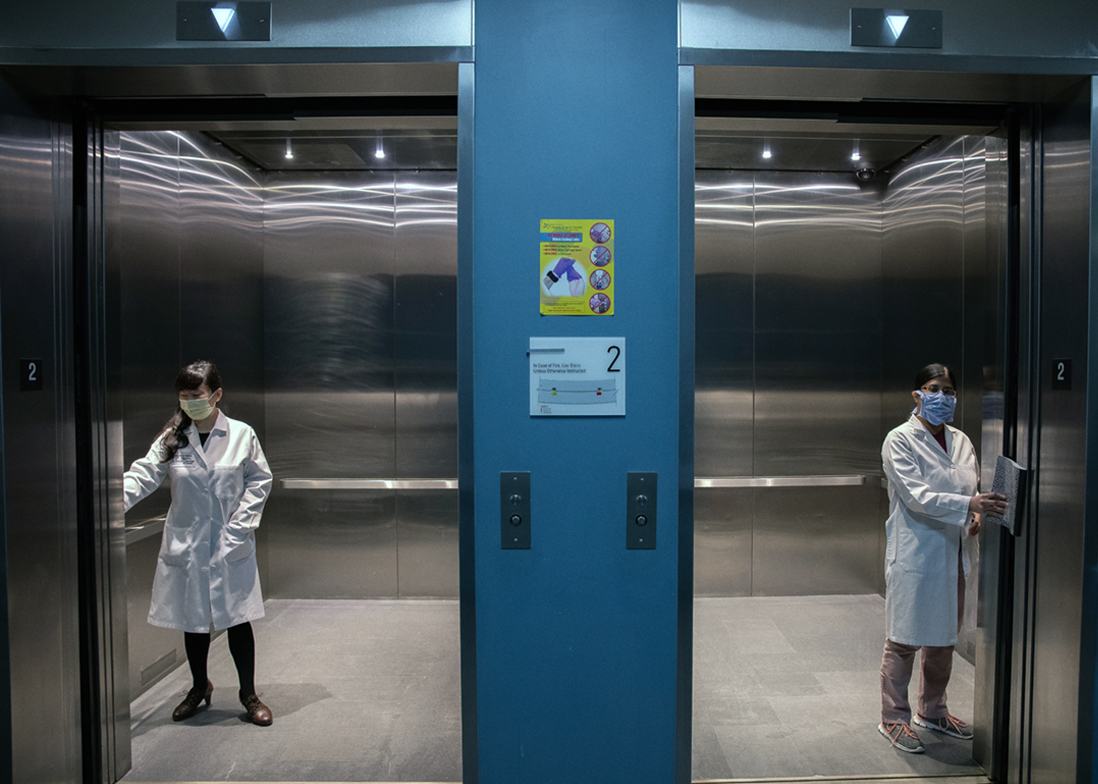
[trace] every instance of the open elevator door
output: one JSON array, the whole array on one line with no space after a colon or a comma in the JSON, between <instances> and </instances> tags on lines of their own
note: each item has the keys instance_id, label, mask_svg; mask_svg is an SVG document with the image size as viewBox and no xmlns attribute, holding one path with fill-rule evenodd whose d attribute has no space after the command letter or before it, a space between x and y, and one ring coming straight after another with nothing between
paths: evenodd
<instances>
[{"instance_id":1,"label":"open elevator door","mask_svg":"<svg viewBox=\"0 0 1098 784\"><path fill-rule=\"evenodd\" d=\"M756 373L750 372L758 344L739 363L747 380L745 390L725 390L717 408L705 404L705 397L716 391L708 374L722 365L726 371L735 365L726 342L718 362L707 369L703 356L705 344L704 297L736 287L734 281L713 279L714 286L703 284L706 218L729 220L755 210L754 196L725 198L707 213L703 202L713 194L702 183L708 181L703 159L715 151L711 142L723 142L748 161L742 168L765 172L769 170L760 157L765 152L776 157L784 138L812 139L803 127L830 121L832 128L816 137L825 146L842 142L847 183L854 187L858 169L867 166L850 161L865 127L844 135L841 122L881 123L887 137L889 125L930 132L892 163L898 165L906 158L917 164L936 143L943 157L956 156L961 165L958 182L963 186L964 143L951 152L949 144L931 138L949 135L951 125L967 137L987 139L986 145L969 145L988 177L983 186L992 202L981 217L988 231L979 240L988 263L976 279L961 280L958 291L961 314L953 325L929 325L920 335L936 348L948 346L950 326L972 330L976 340L962 352L953 354L964 375L975 382L967 389L965 429L984 450L983 484L988 485L995 454L1028 456L1028 367L1026 363L1028 306L1026 302L1032 263L1028 249L1032 230L1029 215L1034 174L1031 103L1018 103L1016 94L1004 81L1000 92L977 89L962 75L939 74L920 83L903 74L894 80L898 96L909 101L862 102L866 95L880 98L879 85L894 74L843 72L841 80L823 69L748 69L697 67L698 226L697 257L699 284L697 435L697 466L695 572L699 595L774 595L789 593L774 576L790 559L773 558L765 564L765 537L795 539L798 532L769 518L759 530L727 524L736 515L749 518L757 513L758 496L744 503L706 504L706 492L744 493L755 483L754 493L773 493L772 485L795 481L788 471L773 471L777 476L757 476L759 461L748 455L723 477L713 476L714 455L732 439L752 436L750 411L757 403ZM979 581L967 591L966 629L961 636L962 653L976 664L977 680L973 712L977 733L972 752L974 760L995 780L1006 771L1012 676L1011 659L1015 543L995 530L981 533ZM909 358L898 367L883 366L878 411L900 414L913 360ZM747 574L746 586L731 586L727 573L712 580L721 562L705 552L709 548L724 554L725 567L738 539L751 554L732 569ZM766 98L801 92L800 79L823 87L821 96L835 95L839 102L760 100L753 91L768 91ZM808 177L797 183L779 184L765 173L756 180L772 193L812 188ZM1073 79L1055 78L1030 95L1033 102L1045 101ZM812 163L814 151L801 144L805 163L790 167L812 173L827 168ZM733 434L737 394L747 408L746 427ZM931 104L936 94L956 96L968 92L970 104ZM818 565L806 560L794 569L801 581L819 572ZM953 212L958 217L979 206L961 194ZM832 579L834 594L851 593L851 579ZM758 249L750 237L736 248L751 257ZM773 206L766 216L774 227L781 223L781 210ZM979 285L990 307L981 309L973 284ZM879 455L875 475L865 471L866 483L880 483ZM803 555L820 558L829 551L808 546ZM887 514L886 501L873 510L879 524ZM882 775L886 771L846 770L845 775ZM695 747L699 745L698 722L704 714L695 706ZM877 558L883 562L883 529L880 525ZM748 338L754 324L741 325L739 338ZM970 232L957 235L961 243L975 241ZM804 774L803 770L792 768L773 776ZM782 415L781 405L772 405L764 413ZM818 254L819 248L805 246L803 256ZM760 568L761 581L751 580L753 566ZM888 172L876 171L860 182L868 182ZM883 592L883 574L876 574L877 591ZM878 439L891 429L882 419ZM761 377L773 382L773 363L769 369ZM751 296L759 303L760 293L751 284ZM784 229L796 233L795 221L789 221ZM829 491L816 490L811 504ZM1003 99L998 107L988 104L998 96ZM911 340L899 345L916 349ZM1019 341L1025 344L1019 361ZM910 317L910 308L897 308ZM764 553L757 553L761 537ZM805 477L837 480L842 477ZM876 736L874 724L866 730ZM724 332L731 339L735 329ZM695 778L698 772L695 748Z\"/></svg>"},{"instance_id":2,"label":"open elevator door","mask_svg":"<svg viewBox=\"0 0 1098 784\"><path fill-rule=\"evenodd\" d=\"M160 660L146 673L129 671L126 614L125 544L138 532L123 530L119 479L123 466L121 445L122 417L118 410L121 361L116 350L120 341L141 335L119 335L117 249L109 246L118 236L111 221L117 217L120 128L214 127L257 130L276 137L280 146L297 130L313 137L323 127L398 127L412 116L428 129L453 126L457 104L451 88L437 86L456 80L456 64L410 65L403 68L403 86L417 95L411 98L399 96L280 100L259 98L241 100L198 95L167 100L147 94L150 75L140 68L128 69L124 80L90 78L90 83L104 87L104 97L87 96L79 101L76 145L87 144L87 154L78 155L79 185L90 195L77 203L76 217L85 219L88 252L86 280L81 283L86 311L75 314L89 324L87 338L94 351L87 352L82 387L91 389L90 404L99 417L90 422L92 458L87 460L96 494L89 508L96 523L80 559L90 571L81 592L88 609L89 642L97 656L84 656L88 666L82 678L89 695L93 721L85 719L84 758L89 774L116 781L131 764L129 700L133 684L144 674L154 678L163 670ZM184 95L206 83L197 68L188 76L187 69L160 73L162 92ZM35 69L22 69L19 78L62 93L57 70L36 74ZM257 78L270 80L277 67L253 69ZM404 138L404 151L417 146L417 138ZM380 136L375 131L369 140L372 153ZM145 95L136 101L126 97L128 90ZM298 153L308 155L309 137ZM287 85L298 79L290 68ZM234 79L239 79L242 69L231 70ZM398 151L390 148L390 155L399 159Z\"/></svg>"}]
</instances>

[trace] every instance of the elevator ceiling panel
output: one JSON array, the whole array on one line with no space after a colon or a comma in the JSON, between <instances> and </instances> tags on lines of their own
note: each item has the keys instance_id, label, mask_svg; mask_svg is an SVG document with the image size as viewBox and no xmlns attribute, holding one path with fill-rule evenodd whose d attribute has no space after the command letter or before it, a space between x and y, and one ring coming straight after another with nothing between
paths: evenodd
<instances>
[{"instance_id":1,"label":"elevator ceiling panel","mask_svg":"<svg viewBox=\"0 0 1098 784\"><path fill-rule=\"evenodd\" d=\"M208 134L234 152L266 171L320 170L455 170L457 166L457 130L406 128L400 129L377 129L346 131L307 131L284 132L271 130L214 132Z\"/></svg>"},{"instance_id":2,"label":"elevator ceiling panel","mask_svg":"<svg viewBox=\"0 0 1098 784\"><path fill-rule=\"evenodd\" d=\"M699 131L696 136L696 168L703 169L833 172L854 172L862 168L882 169L918 148L927 140L927 136L902 135L892 138L819 137L799 135L742 135L734 133Z\"/></svg>"}]
</instances>

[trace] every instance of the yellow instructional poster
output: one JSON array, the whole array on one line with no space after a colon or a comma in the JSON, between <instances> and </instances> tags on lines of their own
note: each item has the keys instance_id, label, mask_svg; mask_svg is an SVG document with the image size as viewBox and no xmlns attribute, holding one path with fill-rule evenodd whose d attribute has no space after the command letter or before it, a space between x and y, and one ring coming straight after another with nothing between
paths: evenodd
<instances>
[{"instance_id":1,"label":"yellow instructional poster","mask_svg":"<svg viewBox=\"0 0 1098 784\"><path fill-rule=\"evenodd\" d=\"M614 220L542 220L540 224L540 264L539 268L540 310L541 315L614 315Z\"/></svg>"}]
</instances>

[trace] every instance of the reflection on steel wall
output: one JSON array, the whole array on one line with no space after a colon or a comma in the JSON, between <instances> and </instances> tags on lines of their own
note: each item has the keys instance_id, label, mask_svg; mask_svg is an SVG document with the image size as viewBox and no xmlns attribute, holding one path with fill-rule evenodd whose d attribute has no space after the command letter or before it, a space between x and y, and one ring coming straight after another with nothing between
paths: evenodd
<instances>
[{"instance_id":1,"label":"reflection on steel wall","mask_svg":"<svg viewBox=\"0 0 1098 784\"><path fill-rule=\"evenodd\" d=\"M6 535L4 634L9 663L10 697L0 729L10 728L12 781L77 781L81 779L80 659L78 611L74 420L71 355L72 315L72 248L71 133L68 127L40 119L0 82L0 169L4 174L0 193L0 244L5 254L0 270L0 312L3 355L9 366L3 377L4 531ZM22 390L17 370L19 359L37 359L40 390Z\"/></svg>"},{"instance_id":2,"label":"reflection on steel wall","mask_svg":"<svg viewBox=\"0 0 1098 784\"><path fill-rule=\"evenodd\" d=\"M119 259L121 286L122 373L124 464L143 456L175 406L174 376L182 364L201 358L214 360L223 374L225 414L250 423L264 440L262 384L262 196L255 175L202 136L167 133L127 133L121 137L121 186L114 247ZM128 513L127 582L130 647L130 692L135 697L184 659L181 635L146 623L159 536L155 526L143 537L134 527L166 513L170 496L166 485Z\"/></svg>"},{"instance_id":3,"label":"reflection on steel wall","mask_svg":"<svg viewBox=\"0 0 1098 784\"><path fill-rule=\"evenodd\" d=\"M963 366L965 225L964 170L964 143L962 139L944 140L908 162L902 170L894 174L889 184L884 223L884 301L890 304L883 313L886 345L883 368L882 436L907 418L912 408L911 385L918 369L933 361L951 366L963 391L970 381L962 377ZM965 430L962 397L954 425ZM970 437L978 436L978 429Z\"/></svg>"},{"instance_id":4,"label":"reflection on steel wall","mask_svg":"<svg viewBox=\"0 0 1098 784\"><path fill-rule=\"evenodd\" d=\"M1006 304L1009 297L1018 297L1013 283L1008 285L1009 255L1009 144L1004 134L983 138L984 168L983 246L984 250L983 284L978 290L984 295L984 350L979 353L982 359L982 430L979 442L982 456L981 487L991 488L994 472L993 456L1027 454L1021 438L1015 440L1006 427L1006 401L1008 389L1022 389L1025 363L1012 356L1013 365L1008 363L1006 339L1010 326ZM1009 598L1012 590L1000 587L1010 583L1004 568L1010 535L997 526L988 526L979 536L976 578L967 583L966 614L965 629L972 628L973 660L978 672L996 674L999 652L1008 648L996 644L1006 633L1000 622L1003 613L1012 607ZM993 780L1002 779L999 762L1002 758L993 743L1005 743L1005 732L997 732L1006 704L998 705L1000 695L1009 687L1006 674L977 679L973 715L975 730L973 757L983 765ZM966 159L976 154L979 146L966 147ZM1019 162L1019 171L1029 171L1025 160ZM966 246L976 232L966 231Z\"/></svg>"},{"instance_id":5,"label":"reflection on steel wall","mask_svg":"<svg viewBox=\"0 0 1098 784\"><path fill-rule=\"evenodd\" d=\"M850 175L698 171L696 197L697 332L696 463L698 476L866 476L866 484L819 488L742 488L698 489L695 502L695 584L698 595L744 595L862 593L882 591L886 497L880 486L882 437L910 412L910 384L916 370L931 360L950 362L974 376L964 388L974 442L979 445L983 329L984 209L983 140L956 140L926 151L894 174L888 187L861 185Z\"/></svg>"},{"instance_id":6,"label":"reflection on steel wall","mask_svg":"<svg viewBox=\"0 0 1098 784\"><path fill-rule=\"evenodd\" d=\"M756 178L755 215L755 360L754 471L756 475L872 474L879 470L879 443L876 439L879 418L880 316L880 204L877 189L859 185L853 177L760 173ZM757 491L755 502L752 593L757 595L855 593L871 592L875 589L877 540L880 523L874 516L880 486L864 486L803 490Z\"/></svg>"},{"instance_id":7,"label":"reflection on steel wall","mask_svg":"<svg viewBox=\"0 0 1098 784\"><path fill-rule=\"evenodd\" d=\"M267 178L265 217L265 286L268 453L276 478L449 478L456 475L456 177L451 173L400 174L325 173L273 173ZM456 494L448 491L284 489L277 483L264 521L269 535L270 596L301 598L353 598L457 595Z\"/></svg>"},{"instance_id":8,"label":"reflection on steel wall","mask_svg":"<svg viewBox=\"0 0 1098 784\"><path fill-rule=\"evenodd\" d=\"M852 177L790 173L696 173L697 365L696 422L697 476L879 475L880 278L880 196L875 189L859 186ZM695 501L695 584L698 595L750 595L860 593L876 591L879 482L823 488L732 488L698 490Z\"/></svg>"}]
</instances>

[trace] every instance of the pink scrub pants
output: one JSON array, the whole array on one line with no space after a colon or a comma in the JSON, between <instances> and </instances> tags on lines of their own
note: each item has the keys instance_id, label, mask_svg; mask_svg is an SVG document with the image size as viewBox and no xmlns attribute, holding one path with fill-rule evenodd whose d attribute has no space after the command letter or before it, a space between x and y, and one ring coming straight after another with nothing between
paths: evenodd
<instances>
[{"instance_id":1,"label":"pink scrub pants","mask_svg":"<svg viewBox=\"0 0 1098 784\"><path fill-rule=\"evenodd\" d=\"M954 646L911 646L885 639L881 670L882 722L886 724L901 722L910 724L912 716L908 693L916 653L921 650L921 682L917 707L918 715L928 719L938 719L947 716L946 689L952 670ZM958 573L958 628L963 616L965 582L963 568L959 562Z\"/></svg>"}]
</instances>

